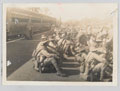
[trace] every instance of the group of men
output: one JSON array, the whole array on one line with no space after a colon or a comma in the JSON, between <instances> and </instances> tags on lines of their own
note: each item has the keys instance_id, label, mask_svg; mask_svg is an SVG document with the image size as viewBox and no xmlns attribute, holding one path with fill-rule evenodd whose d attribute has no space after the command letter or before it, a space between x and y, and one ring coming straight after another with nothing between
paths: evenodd
<instances>
[{"instance_id":1,"label":"group of men","mask_svg":"<svg viewBox=\"0 0 120 91\"><path fill-rule=\"evenodd\" d=\"M74 31L72 27L72 29L64 28L54 28L54 34L53 34L49 36L42 35L40 43L37 46L34 51L32 55L34 59L33 61L34 63L34 69L40 72L50 71L55 70L58 76L62 76L63 77L68 75L64 73L61 67L63 61L66 60L70 60L77 61L80 65L80 73L86 81L90 75L91 76L92 81L95 74L95 73L99 73L99 80L103 80L105 73L106 70L109 65L112 64L112 58L108 57L109 59L105 58L109 55L110 52L112 55L112 47L110 47L108 50L107 45L111 43L109 46L112 46L112 41L112 37L109 37L109 34L106 28L102 28L97 34L89 33L82 30ZM110 75L112 75L112 69L107 73ZM74 33L75 32L77 33ZM51 69L53 70L50 70Z\"/></svg>"}]
</instances>

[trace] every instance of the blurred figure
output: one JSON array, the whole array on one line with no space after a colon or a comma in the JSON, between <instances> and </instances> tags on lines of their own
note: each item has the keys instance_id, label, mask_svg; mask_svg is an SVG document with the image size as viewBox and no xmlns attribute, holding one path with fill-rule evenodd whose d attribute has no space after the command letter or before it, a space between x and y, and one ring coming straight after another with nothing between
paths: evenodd
<instances>
[{"instance_id":1,"label":"blurred figure","mask_svg":"<svg viewBox=\"0 0 120 91\"><path fill-rule=\"evenodd\" d=\"M35 70L39 71L38 70L41 72L46 71L44 70L50 69L50 67L49 69L50 65L55 68L56 72L57 70L57 75L60 76L64 76L62 77L67 76L61 72L61 69L59 65L60 64L59 60L60 62L59 55L59 54L56 50L56 45L53 43L55 43L54 40L49 38L49 40L40 42L37 47L33 53L32 57L33 56L35 58L34 62L35 68L34 66ZM44 39L43 36L42 38Z\"/></svg>"},{"instance_id":2,"label":"blurred figure","mask_svg":"<svg viewBox=\"0 0 120 91\"><path fill-rule=\"evenodd\" d=\"M105 55L106 54L106 50L102 47L98 45L100 41L100 43L103 41L99 40L95 40L97 39L93 36L92 35L89 41L89 51L90 51L87 56L85 62L86 62L84 76L86 80L89 74L89 71L93 69L96 65L93 65L94 62L98 62L97 63L102 66L100 67L104 69L101 69L100 80L104 79L103 78L103 73L106 62Z\"/></svg>"}]
</instances>

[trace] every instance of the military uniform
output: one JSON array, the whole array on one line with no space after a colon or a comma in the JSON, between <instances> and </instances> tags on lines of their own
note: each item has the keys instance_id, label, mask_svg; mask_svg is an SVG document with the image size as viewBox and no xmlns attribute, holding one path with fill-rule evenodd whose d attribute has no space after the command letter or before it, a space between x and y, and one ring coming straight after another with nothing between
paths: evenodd
<instances>
[{"instance_id":1,"label":"military uniform","mask_svg":"<svg viewBox=\"0 0 120 91\"><path fill-rule=\"evenodd\" d=\"M84 75L86 75L86 76L90 73L88 72L94 68L96 69L98 66L98 70L101 66L101 68L104 68L106 63L106 61L105 56L106 52L104 48L104 47L99 46L97 42L93 39L91 38L89 42L90 49L89 47L89 49L90 51L87 56L86 61L85 59L86 64L85 67L86 65ZM101 71L101 78L102 80L103 72L103 71ZM97 64L94 64L94 61L96 63L97 61ZM100 69L103 70L105 69Z\"/></svg>"},{"instance_id":2,"label":"military uniform","mask_svg":"<svg viewBox=\"0 0 120 91\"><path fill-rule=\"evenodd\" d=\"M34 68L35 70L39 70L39 62L43 61L45 57L45 56L40 54L42 50L46 49L45 48L44 44L45 46L45 43L49 42L47 41L41 41L37 46L35 50L33 51L32 56L34 58L33 62L34 64Z\"/></svg>"},{"instance_id":3,"label":"military uniform","mask_svg":"<svg viewBox=\"0 0 120 91\"><path fill-rule=\"evenodd\" d=\"M57 47L51 42L53 41L46 41L48 42L44 43L44 48L42 45L42 48L39 52L37 56L38 59L40 63L39 65L39 69L41 72L45 70L46 69L51 69L47 67L51 67L49 66L54 67L57 72L57 75L61 76L65 76L65 74L62 74L61 69L59 65L59 59L58 61L59 57L58 55L59 55L58 51L57 53L55 49Z\"/></svg>"}]
</instances>

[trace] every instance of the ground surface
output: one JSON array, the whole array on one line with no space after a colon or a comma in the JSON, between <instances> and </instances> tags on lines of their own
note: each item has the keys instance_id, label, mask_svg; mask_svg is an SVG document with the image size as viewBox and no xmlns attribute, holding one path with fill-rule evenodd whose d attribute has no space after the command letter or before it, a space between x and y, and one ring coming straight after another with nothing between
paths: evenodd
<instances>
[{"instance_id":1,"label":"ground surface","mask_svg":"<svg viewBox=\"0 0 120 91\"><path fill-rule=\"evenodd\" d=\"M40 36L43 34L37 34L35 35L34 35L32 40L21 39L10 41L7 42L7 61L10 61L11 63L11 65L7 66L7 78L8 80L21 81L82 81L84 80L80 78L79 65L77 62L71 61L67 61L63 63L62 68L64 72L69 76L65 77L60 77L55 74L57 73L44 73L40 74L42 73L37 72L33 69L33 65L31 60L32 58L31 56L34 49L39 42L40 40ZM50 33L45 33L48 34Z\"/></svg>"}]
</instances>

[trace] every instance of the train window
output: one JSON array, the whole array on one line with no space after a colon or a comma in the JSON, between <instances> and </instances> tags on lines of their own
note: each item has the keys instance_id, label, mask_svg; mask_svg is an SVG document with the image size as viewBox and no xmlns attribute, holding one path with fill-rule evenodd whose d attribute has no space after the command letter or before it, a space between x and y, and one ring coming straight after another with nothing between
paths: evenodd
<instances>
[{"instance_id":1,"label":"train window","mask_svg":"<svg viewBox=\"0 0 120 91\"><path fill-rule=\"evenodd\" d=\"M43 20L42 23L48 23L50 21L46 20Z\"/></svg>"},{"instance_id":2,"label":"train window","mask_svg":"<svg viewBox=\"0 0 120 91\"><path fill-rule=\"evenodd\" d=\"M41 23L41 20L32 20L33 23Z\"/></svg>"},{"instance_id":3,"label":"train window","mask_svg":"<svg viewBox=\"0 0 120 91\"><path fill-rule=\"evenodd\" d=\"M23 19L25 18L22 19L21 17L20 22L28 22L30 20L28 19Z\"/></svg>"},{"instance_id":4,"label":"train window","mask_svg":"<svg viewBox=\"0 0 120 91\"><path fill-rule=\"evenodd\" d=\"M16 24L20 22L28 22L29 20L30 19L20 18L12 18L12 22L16 22L14 23Z\"/></svg>"}]
</instances>

